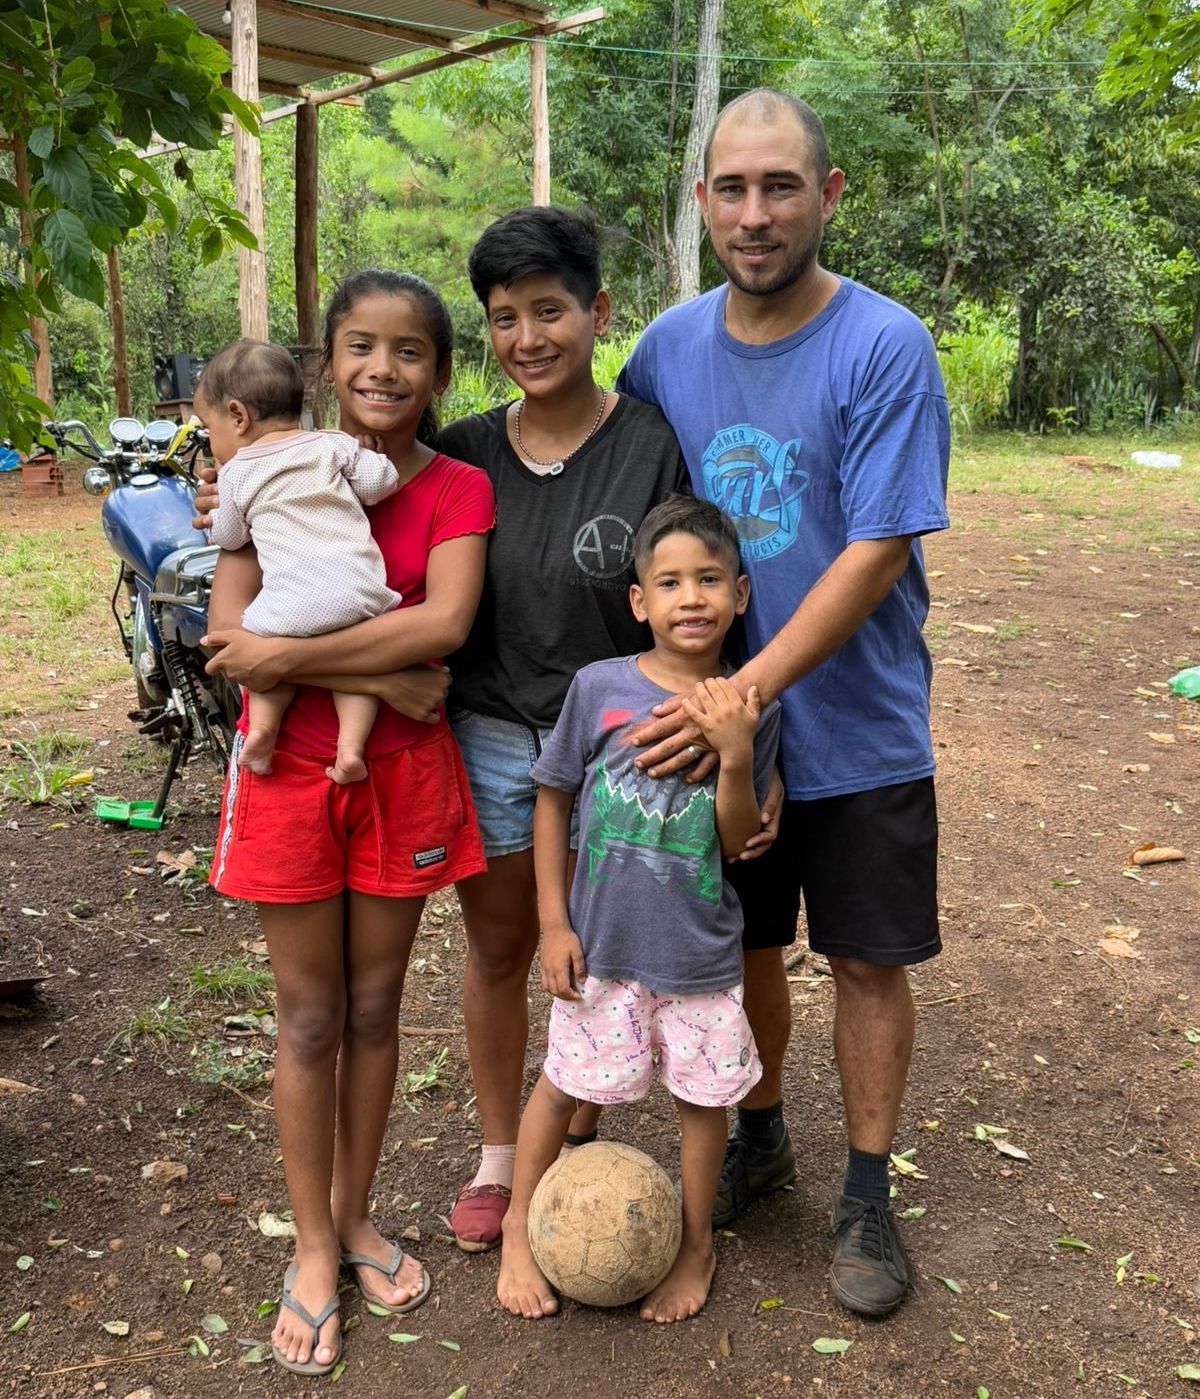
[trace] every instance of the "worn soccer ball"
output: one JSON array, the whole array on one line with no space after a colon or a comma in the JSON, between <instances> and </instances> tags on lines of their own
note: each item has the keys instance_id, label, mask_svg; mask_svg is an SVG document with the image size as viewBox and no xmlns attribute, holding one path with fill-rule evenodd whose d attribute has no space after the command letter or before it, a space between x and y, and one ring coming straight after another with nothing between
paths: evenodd
<instances>
[{"instance_id":1,"label":"worn soccer ball","mask_svg":"<svg viewBox=\"0 0 1200 1399\"><path fill-rule=\"evenodd\" d=\"M636 1300L654 1288L668 1272L677 1255L681 1237L681 1210L672 1183L662 1169L644 1153L621 1143L599 1142L576 1148L551 1165L534 1192L529 1211L529 1240L536 1262L551 1284L564 1295L591 1306L616 1307Z\"/></svg>"}]
</instances>

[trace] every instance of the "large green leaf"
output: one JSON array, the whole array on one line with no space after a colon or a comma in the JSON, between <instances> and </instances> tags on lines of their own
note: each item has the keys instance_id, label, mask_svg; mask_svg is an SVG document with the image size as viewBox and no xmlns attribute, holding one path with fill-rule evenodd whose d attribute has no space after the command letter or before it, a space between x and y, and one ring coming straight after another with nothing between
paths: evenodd
<instances>
[{"instance_id":1,"label":"large green leaf","mask_svg":"<svg viewBox=\"0 0 1200 1399\"><path fill-rule=\"evenodd\" d=\"M104 280L93 258L94 245L83 223L75 213L66 209L58 209L51 212L42 223L40 235L55 274L66 289L98 305L104 305Z\"/></svg>"},{"instance_id":2,"label":"large green leaf","mask_svg":"<svg viewBox=\"0 0 1200 1399\"><path fill-rule=\"evenodd\" d=\"M49 156L54 144L55 134L55 128L50 125L42 125L34 129L28 137L26 142L27 150L32 154L43 159Z\"/></svg>"},{"instance_id":3,"label":"large green leaf","mask_svg":"<svg viewBox=\"0 0 1200 1399\"><path fill-rule=\"evenodd\" d=\"M43 179L60 202L81 213L90 212L92 176L87 164L77 149L70 147L61 147L50 153L43 166Z\"/></svg>"}]
</instances>

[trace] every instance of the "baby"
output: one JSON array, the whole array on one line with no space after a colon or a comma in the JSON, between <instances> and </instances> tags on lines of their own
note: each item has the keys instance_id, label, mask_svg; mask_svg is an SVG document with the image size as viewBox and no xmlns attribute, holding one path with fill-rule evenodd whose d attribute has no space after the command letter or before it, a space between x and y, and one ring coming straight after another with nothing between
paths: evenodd
<instances>
[{"instance_id":1,"label":"baby","mask_svg":"<svg viewBox=\"0 0 1200 1399\"><path fill-rule=\"evenodd\" d=\"M204 366L194 402L218 466L219 506L213 511L209 539L223 549L238 550L253 541L263 576L261 591L242 616L242 627L258 635L312 636L338 630L399 606L400 595L386 585L385 567L363 510L398 490L398 473L385 455L362 447L345 433L304 431L300 425L304 386L298 366L287 349L244 338L219 352ZM339 725L336 759L326 773L336 783L353 783L366 778L364 751L379 703L372 695L333 694ZM280 684L266 693L248 692L248 728L238 764L258 774L268 774L281 723L296 687Z\"/></svg>"}]
</instances>

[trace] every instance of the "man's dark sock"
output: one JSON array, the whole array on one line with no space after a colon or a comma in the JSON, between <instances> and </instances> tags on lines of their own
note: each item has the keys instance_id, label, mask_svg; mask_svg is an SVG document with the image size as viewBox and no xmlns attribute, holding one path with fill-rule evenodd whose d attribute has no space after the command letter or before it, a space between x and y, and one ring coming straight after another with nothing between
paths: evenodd
<instances>
[{"instance_id":1,"label":"man's dark sock","mask_svg":"<svg viewBox=\"0 0 1200 1399\"><path fill-rule=\"evenodd\" d=\"M781 1101L772 1106L759 1109L737 1108L737 1136L748 1146L755 1150L767 1152L776 1150L782 1145L786 1130Z\"/></svg>"},{"instance_id":2,"label":"man's dark sock","mask_svg":"<svg viewBox=\"0 0 1200 1399\"><path fill-rule=\"evenodd\" d=\"M888 1178L888 1154L878 1155L861 1152L850 1146L843 1186L843 1194L887 1208L890 1196L890 1186Z\"/></svg>"}]
</instances>

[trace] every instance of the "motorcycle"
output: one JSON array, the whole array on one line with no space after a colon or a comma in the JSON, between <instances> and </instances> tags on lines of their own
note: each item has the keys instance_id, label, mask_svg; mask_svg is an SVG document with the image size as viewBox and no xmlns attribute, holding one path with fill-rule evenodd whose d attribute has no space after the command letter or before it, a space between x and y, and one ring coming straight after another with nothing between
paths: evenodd
<instances>
[{"instance_id":1,"label":"motorcycle","mask_svg":"<svg viewBox=\"0 0 1200 1399\"><path fill-rule=\"evenodd\" d=\"M83 422L74 420L44 425L61 453L68 450L94 463L83 473L84 490L103 499L100 512L103 531L120 563L111 608L132 673L139 707L128 714L143 734L169 744L168 764L152 811L129 824L158 828L176 772L195 754L206 753L222 772L226 768L240 707L240 692L222 677L208 676L204 667L209 655L199 643L207 630L207 607L219 549L191 526L197 459L206 445L206 433L193 421L180 426L162 419L148 423L124 416L109 424L112 447L102 447Z\"/></svg>"}]
</instances>

